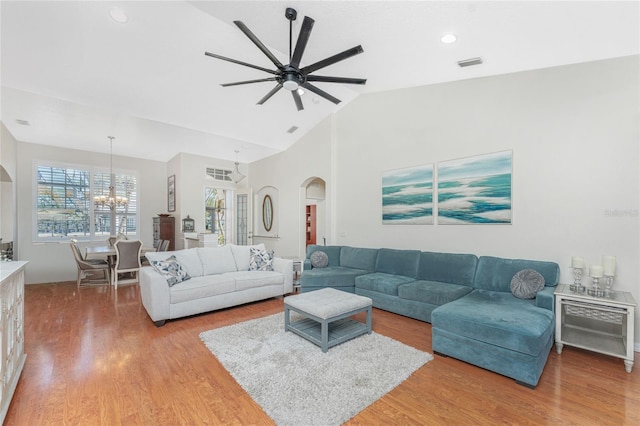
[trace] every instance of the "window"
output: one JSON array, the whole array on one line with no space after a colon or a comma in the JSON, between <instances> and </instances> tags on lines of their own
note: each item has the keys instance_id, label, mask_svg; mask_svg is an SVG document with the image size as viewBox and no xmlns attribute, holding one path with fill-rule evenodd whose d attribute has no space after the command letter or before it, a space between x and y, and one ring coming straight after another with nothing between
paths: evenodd
<instances>
[{"instance_id":1,"label":"window","mask_svg":"<svg viewBox=\"0 0 640 426\"><path fill-rule=\"evenodd\" d=\"M85 167L41 165L36 166L36 230L35 241L55 241L66 238L71 238L88 240L94 237L105 237L111 234L111 229L115 230L114 234L121 233L134 236L137 232L137 177L131 174L114 174L116 195L121 202L113 211L107 205L99 205L94 202L95 197L108 196L111 179L110 174Z\"/></svg>"}]
</instances>

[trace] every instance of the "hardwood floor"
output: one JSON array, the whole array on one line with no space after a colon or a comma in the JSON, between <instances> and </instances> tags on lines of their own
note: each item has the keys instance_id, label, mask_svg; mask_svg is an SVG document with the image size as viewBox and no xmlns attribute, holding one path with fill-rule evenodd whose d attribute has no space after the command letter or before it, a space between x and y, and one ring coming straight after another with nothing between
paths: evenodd
<instances>
[{"instance_id":1,"label":"hardwood floor","mask_svg":"<svg viewBox=\"0 0 640 426\"><path fill-rule=\"evenodd\" d=\"M156 328L142 307L137 285L119 287L117 291L103 286L76 288L75 283L27 285L25 297L25 336L26 364L4 425L97 424L112 425L273 424L271 420L231 377L199 339L199 332L283 311L283 299L274 299L169 322L164 327ZM518 424L640 425L640 366L636 366L631 374L626 373L622 360L566 347L560 356L553 349L537 389L533 390L517 385L513 380L450 358L436 357L399 386L349 421L350 425L385 425L396 424L445 425ZM375 331L431 353L431 324L374 309L373 326Z\"/></svg>"}]
</instances>

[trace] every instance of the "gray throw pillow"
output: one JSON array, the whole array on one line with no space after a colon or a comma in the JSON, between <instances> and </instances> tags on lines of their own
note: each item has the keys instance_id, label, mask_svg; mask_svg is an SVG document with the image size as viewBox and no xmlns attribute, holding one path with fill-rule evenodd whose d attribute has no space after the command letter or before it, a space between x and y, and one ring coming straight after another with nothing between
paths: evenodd
<instances>
[{"instance_id":1,"label":"gray throw pillow","mask_svg":"<svg viewBox=\"0 0 640 426\"><path fill-rule=\"evenodd\" d=\"M511 292L515 297L523 299L533 299L536 295L536 293L544 288L545 283L544 277L538 272L532 269L525 269L516 273L512 279L510 285Z\"/></svg>"},{"instance_id":2,"label":"gray throw pillow","mask_svg":"<svg viewBox=\"0 0 640 426\"><path fill-rule=\"evenodd\" d=\"M169 286L170 287L181 282L188 280L191 278L173 254L172 256L164 260L153 260L150 262L153 268L165 278Z\"/></svg>"},{"instance_id":3,"label":"gray throw pillow","mask_svg":"<svg viewBox=\"0 0 640 426\"><path fill-rule=\"evenodd\" d=\"M323 268L328 266L329 261L328 256L325 252L321 251L315 251L310 255L310 259L312 267L317 268Z\"/></svg>"}]
</instances>

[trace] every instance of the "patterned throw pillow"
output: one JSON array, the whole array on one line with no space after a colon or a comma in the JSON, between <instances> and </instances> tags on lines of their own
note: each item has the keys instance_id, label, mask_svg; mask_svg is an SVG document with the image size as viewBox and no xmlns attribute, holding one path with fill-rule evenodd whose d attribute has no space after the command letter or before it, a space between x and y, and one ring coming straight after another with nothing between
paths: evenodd
<instances>
[{"instance_id":1,"label":"patterned throw pillow","mask_svg":"<svg viewBox=\"0 0 640 426\"><path fill-rule=\"evenodd\" d=\"M537 292L541 290L545 287L545 279L540 273L532 269L523 269L514 275L510 284L510 288L513 295L518 298L525 299L531 299L535 298Z\"/></svg>"},{"instance_id":2,"label":"patterned throw pillow","mask_svg":"<svg viewBox=\"0 0 640 426\"><path fill-rule=\"evenodd\" d=\"M329 261L328 256L325 252L321 251L314 251L310 256L310 261L313 268L323 268L328 266Z\"/></svg>"},{"instance_id":3,"label":"patterned throw pillow","mask_svg":"<svg viewBox=\"0 0 640 426\"><path fill-rule=\"evenodd\" d=\"M191 278L178 261L174 255L164 260L155 260L150 262L154 269L166 279L169 287L171 287L176 284L190 279Z\"/></svg>"},{"instance_id":4,"label":"patterned throw pillow","mask_svg":"<svg viewBox=\"0 0 640 426\"><path fill-rule=\"evenodd\" d=\"M268 251L263 249L259 249L251 247L250 250L250 260L249 271L273 271L273 258L274 254L273 251Z\"/></svg>"}]
</instances>

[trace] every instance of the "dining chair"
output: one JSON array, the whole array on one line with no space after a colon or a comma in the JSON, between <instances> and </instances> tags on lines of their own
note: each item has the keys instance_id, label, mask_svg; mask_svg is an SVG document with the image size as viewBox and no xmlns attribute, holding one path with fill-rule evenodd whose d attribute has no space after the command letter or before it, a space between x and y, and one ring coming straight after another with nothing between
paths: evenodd
<instances>
[{"instance_id":1,"label":"dining chair","mask_svg":"<svg viewBox=\"0 0 640 426\"><path fill-rule=\"evenodd\" d=\"M170 244L170 240L161 240L157 251L161 252L168 251L169 246Z\"/></svg>"},{"instance_id":2,"label":"dining chair","mask_svg":"<svg viewBox=\"0 0 640 426\"><path fill-rule=\"evenodd\" d=\"M116 253L116 258L112 274L114 286L117 289L118 284L131 283L139 282L139 271L142 266L140 259L142 247L142 242L138 240L118 240L114 245ZM134 278L119 280L119 275L125 273L132 274Z\"/></svg>"},{"instance_id":3,"label":"dining chair","mask_svg":"<svg viewBox=\"0 0 640 426\"><path fill-rule=\"evenodd\" d=\"M89 273L103 272L105 282L110 285L110 267L107 261L102 259L85 259L76 243L72 242L70 245L72 251L77 265L77 287L80 287L83 279L87 278L90 283L91 281L88 276Z\"/></svg>"},{"instance_id":4,"label":"dining chair","mask_svg":"<svg viewBox=\"0 0 640 426\"><path fill-rule=\"evenodd\" d=\"M117 240L117 237L115 236L110 236L107 240L108 245L111 249L112 248Z\"/></svg>"}]
</instances>

